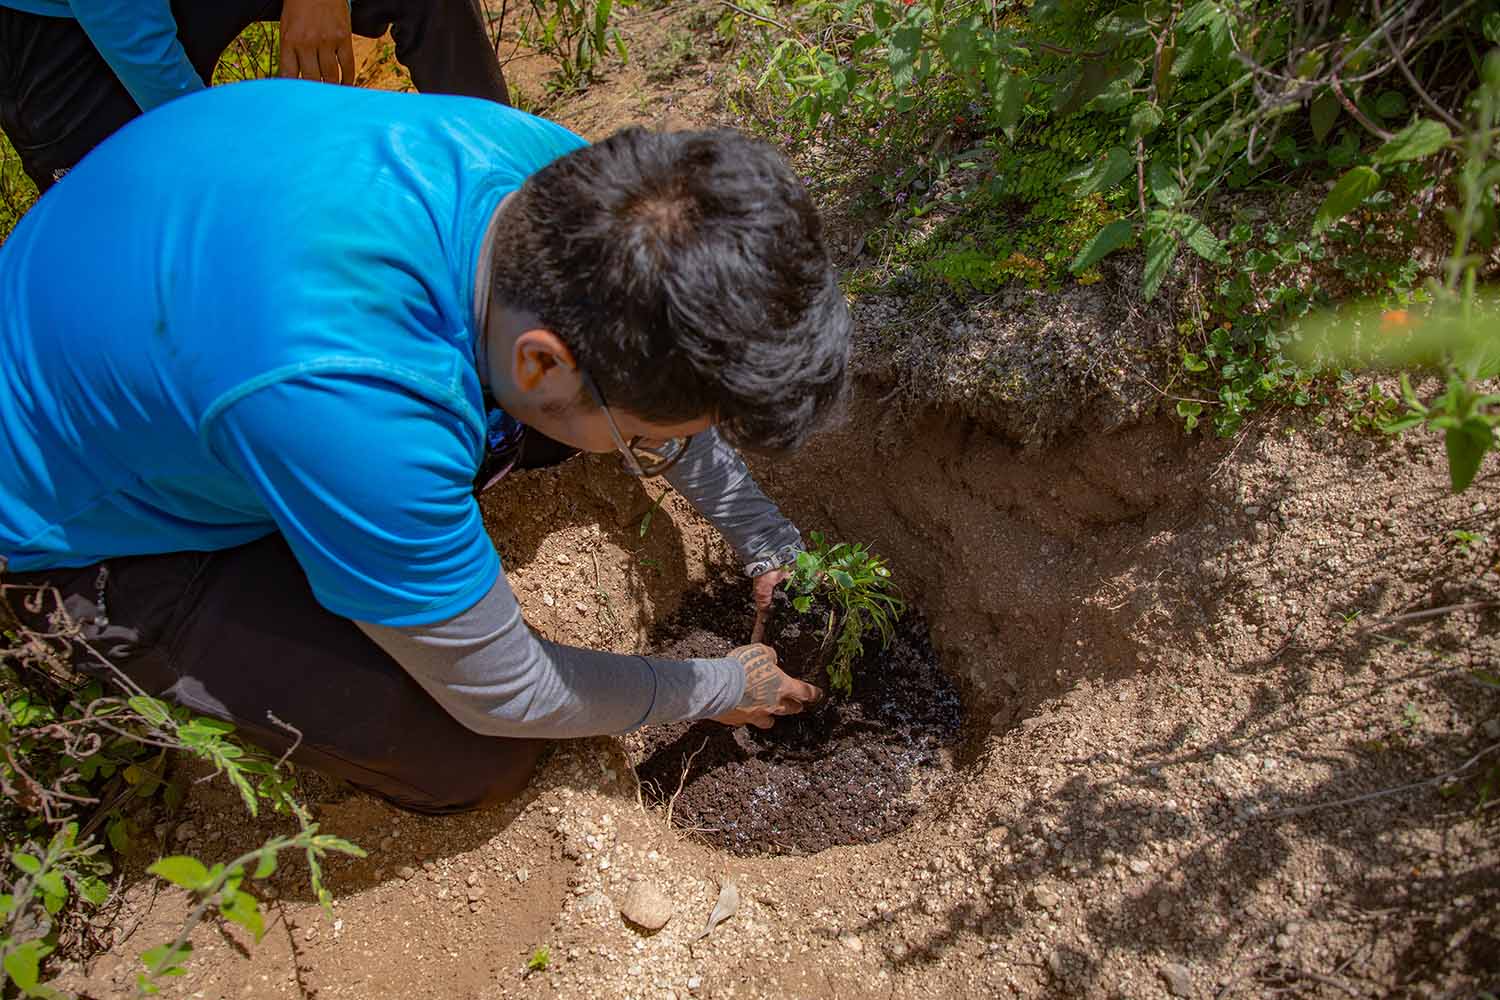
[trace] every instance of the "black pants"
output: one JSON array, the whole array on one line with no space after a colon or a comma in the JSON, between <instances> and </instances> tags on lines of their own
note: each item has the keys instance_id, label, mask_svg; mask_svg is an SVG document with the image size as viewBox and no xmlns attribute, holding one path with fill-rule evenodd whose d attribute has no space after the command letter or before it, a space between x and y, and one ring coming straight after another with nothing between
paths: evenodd
<instances>
[{"instance_id":1,"label":"black pants","mask_svg":"<svg viewBox=\"0 0 1500 1000\"><path fill-rule=\"evenodd\" d=\"M302 733L291 761L348 781L403 808L426 813L455 812L514 797L529 782L546 741L480 736L459 724L357 626L319 606L297 561L279 534L221 552L128 557L89 567L0 576L14 612L24 625L41 631L60 597L68 616L81 625L86 642L149 693L235 724L243 734L273 754L282 754L296 739L270 715ZM25 610L22 598L34 587L56 588L41 617ZM81 671L99 673L97 659L78 648L72 660Z\"/></svg>"},{"instance_id":2,"label":"black pants","mask_svg":"<svg viewBox=\"0 0 1500 1000\"><path fill-rule=\"evenodd\" d=\"M0 125L20 155L25 170L43 192L96 145L141 112L75 19L42 16L0 7ZM390 28L398 60L408 69L418 91L473 96L508 104L507 88L490 42L478 0L352 0L351 13L354 34L377 38ZM207 83L222 53L245 28L258 21L279 20L282 0L171 0L179 38L198 75Z\"/></svg>"}]
</instances>

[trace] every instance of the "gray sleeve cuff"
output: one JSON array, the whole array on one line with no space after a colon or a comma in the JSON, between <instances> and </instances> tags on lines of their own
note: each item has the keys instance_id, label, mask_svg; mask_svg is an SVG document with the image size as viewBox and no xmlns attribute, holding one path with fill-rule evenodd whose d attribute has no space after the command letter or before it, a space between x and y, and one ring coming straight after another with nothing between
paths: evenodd
<instances>
[{"instance_id":1,"label":"gray sleeve cuff","mask_svg":"<svg viewBox=\"0 0 1500 1000\"><path fill-rule=\"evenodd\" d=\"M664 474L664 478L719 530L745 563L768 556L789 545L800 545L801 533L757 485L740 454L714 431L696 435L683 458Z\"/></svg>"}]
</instances>

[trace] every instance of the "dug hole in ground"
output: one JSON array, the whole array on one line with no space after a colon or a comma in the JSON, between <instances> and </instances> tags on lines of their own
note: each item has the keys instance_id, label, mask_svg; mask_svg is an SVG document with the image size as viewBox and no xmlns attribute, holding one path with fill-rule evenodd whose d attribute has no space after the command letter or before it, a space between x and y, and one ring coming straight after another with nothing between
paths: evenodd
<instances>
[{"instance_id":1,"label":"dug hole in ground","mask_svg":"<svg viewBox=\"0 0 1500 1000\"><path fill-rule=\"evenodd\" d=\"M1473 810L1472 773L1410 789L1497 742L1493 698L1470 680L1468 669L1495 663L1494 610L1466 611L1361 632L1360 621L1464 600L1493 582L1493 551L1455 554L1451 532L1492 526L1485 489L1448 497L1440 447L1421 440L1391 447L1306 423L1251 432L1231 445L1205 443L1156 418L1074 432L1030 451L953 414L890 401L891 386L862 378L847 421L792 460L759 469L764 483L799 523L870 542L888 558L965 706L964 725L909 791L897 833L815 853L735 854L712 831L673 829L633 775L652 733L563 745L517 805L440 820L404 815L366 797L333 791L317 807L321 824L371 849L369 859L330 864L335 919L322 916L297 865L277 874L266 939L251 949L236 929L199 928L187 974L167 995L366 997L1260 996L1284 987L1301 996L1458 995L1491 979L1497 966L1493 832ZM485 508L515 587L535 627L555 640L642 650L683 605L718 587L749 600L714 532L669 496L640 531L660 485L631 483L606 457L515 478L486 498ZM138 951L173 937L188 901L135 872L116 920L114 947L67 983L91 995L116 995L132 984ZM205 857L231 857L265 836L216 785L203 785L163 840ZM639 884L670 917L655 933L625 919L620 908ZM724 881L737 887L737 912L700 938ZM523 966L539 945L550 949L549 968L527 975Z\"/></svg>"},{"instance_id":2,"label":"dug hole in ground","mask_svg":"<svg viewBox=\"0 0 1500 1000\"><path fill-rule=\"evenodd\" d=\"M1059 294L1009 292L975 311L912 314L877 297L859 303L855 393L846 419L791 460L756 465L759 480L801 527L868 544L888 559L912 612L883 660L900 682L856 707L829 754L779 747L764 772L761 737L719 734L716 757L696 734L648 733L562 744L518 803L449 819L408 816L367 797L324 786L314 805L321 827L368 848L368 859L330 859L331 919L312 900L302 866L288 862L267 884L267 936L255 946L237 927L199 926L185 977L161 984L168 997L466 998L911 997L1471 997L1500 986L1500 889L1493 810L1476 809L1478 789L1500 741L1496 696L1471 676L1496 664L1497 595L1494 465L1468 493L1450 497L1441 439L1414 435L1391 443L1297 416L1257 422L1229 443L1188 436L1155 409L1156 393L1115 363L1168 336L1171 320L1129 307L1138 275L1107 270L1105 282ZM637 484L602 456L508 479L483 499L487 520L530 623L553 640L633 652L748 639L749 590L717 535L659 483ZM143 950L174 939L192 901L142 871L162 852L230 859L284 826L250 820L222 782L191 785L187 806L136 846L97 956L57 984L92 997L130 994ZM692 79L651 90L629 68L557 116L595 136L634 118L691 113ZM752 846L712 818L735 781L750 786L737 829L756 827ZM660 757L678 743L680 760L704 745L685 779ZM738 905L704 935L727 882ZM1412 610L1455 607L1455 612L1401 619ZM546 969L525 968L543 946Z\"/></svg>"}]
</instances>

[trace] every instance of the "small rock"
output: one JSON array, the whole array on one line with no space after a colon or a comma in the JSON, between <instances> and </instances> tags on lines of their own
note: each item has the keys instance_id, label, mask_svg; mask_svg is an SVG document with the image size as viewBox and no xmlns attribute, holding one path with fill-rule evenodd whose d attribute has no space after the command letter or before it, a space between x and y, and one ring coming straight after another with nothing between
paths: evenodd
<instances>
[{"instance_id":1,"label":"small rock","mask_svg":"<svg viewBox=\"0 0 1500 1000\"><path fill-rule=\"evenodd\" d=\"M605 871L611 867L611 863L610 859L606 857L607 858L601 858L598 863L598 870Z\"/></svg>"},{"instance_id":2,"label":"small rock","mask_svg":"<svg viewBox=\"0 0 1500 1000\"><path fill-rule=\"evenodd\" d=\"M179 843L185 843L195 838L198 832L195 826L189 822L184 822L178 825L174 833L174 839Z\"/></svg>"},{"instance_id":3,"label":"small rock","mask_svg":"<svg viewBox=\"0 0 1500 1000\"><path fill-rule=\"evenodd\" d=\"M1050 911L1054 910L1060 905L1061 901L1057 893L1044 887L1036 887L1031 893L1033 901L1039 908Z\"/></svg>"},{"instance_id":4,"label":"small rock","mask_svg":"<svg viewBox=\"0 0 1500 1000\"><path fill-rule=\"evenodd\" d=\"M1158 901L1156 908L1156 912L1159 918L1166 919L1171 916L1173 908L1171 901L1165 898Z\"/></svg>"},{"instance_id":5,"label":"small rock","mask_svg":"<svg viewBox=\"0 0 1500 1000\"><path fill-rule=\"evenodd\" d=\"M701 988L702 982L701 977L694 975L687 980L687 987L689 991L696 992Z\"/></svg>"},{"instance_id":6,"label":"small rock","mask_svg":"<svg viewBox=\"0 0 1500 1000\"><path fill-rule=\"evenodd\" d=\"M565 565L571 564L572 561L570 556L565 553L561 553L556 556L556 561L558 564Z\"/></svg>"},{"instance_id":7,"label":"small rock","mask_svg":"<svg viewBox=\"0 0 1500 1000\"><path fill-rule=\"evenodd\" d=\"M839 943L846 949L856 953L863 951L863 943L859 936L851 932L847 932L839 936Z\"/></svg>"},{"instance_id":8,"label":"small rock","mask_svg":"<svg viewBox=\"0 0 1500 1000\"><path fill-rule=\"evenodd\" d=\"M422 867L424 871L431 872L435 870L435 863L429 860L422 862Z\"/></svg>"},{"instance_id":9,"label":"small rock","mask_svg":"<svg viewBox=\"0 0 1500 1000\"><path fill-rule=\"evenodd\" d=\"M621 905L620 910L622 917L629 922L648 931L660 930L670 919L673 913L673 904L651 881L640 881L632 886Z\"/></svg>"},{"instance_id":10,"label":"small rock","mask_svg":"<svg viewBox=\"0 0 1500 1000\"><path fill-rule=\"evenodd\" d=\"M545 606L549 607L553 607L556 602L555 597L549 592L544 592L542 600Z\"/></svg>"},{"instance_id":11,"label":"small rock","mask_svg":"<svg viewBox=\"0 0 1500 1000\"><path fill-rule=\"evenodd\" d=\"M1294 938L1289 934L1283 933L1276 935L1274 941L1276 948L1280 951L1286 951L1291 949L1295 942Z\"/></svg>"},{"instance_id":12,"label":"small rock","mask_svg":"<svg viewBox=\"0 0 1500 1000\"><path fill-rule=\"evenodd\" d=\"M524 884L529 879L529 870L523 867L517 870L515 874L516 880L520 883Z\"/></svg>"},{"instance_id":13,"label":"small rock","mask_svg":"<svg viewBox=\"0 0 1500 1000\"><path fill-rule=\"evenodd\" d=\"M1174 963L1167 963L1159 968L1159 975L1166 984L1169 992L1173 995L1180 998L1190 998L1193 992L1191 975L1184 966Z\"/></svg>"},{"instance_id":14,"label":"small rock","mask_svg":"<svg viewBox=\"0 0 1500 1000\"><path fill-rule=\"evenodd\" d=\"M578 613L587 613L588 609L587 605L581 601L576 601L574 607Z\"/></svg>"},{"instance_id":15,"label":"small rock","mask_svg":"<svg viewBox=\"0 0 1500 1000\"><path fill-rule=\"evenodd\" d=\"M1128 863L1128 867L1133 874L1140 875L1145 875L1149 873L1151 869L1150 863L1142 859L1133 859Z\"/></svg>"},{"instance_id":16,"label":"small rock","mask_svg":"<svg viewBox=\"0 0 1500 1000\"><path fill-rule=\"evenodd\" d=\"M467 897L470 902L477 902L483 898L485 891L482 886L476 886L468 889L467 893Z\"/></svg>"},{"instance_id":17,"label":"small rock","mask_svg":"<svg viewBox=\"0 0 1500 1000\"><path fill-rule=\"evenodd\" d=\"M402 865L397 870L397 875L403 880L410 880L416 876L416 870L408 865Z\"/></svg>"}]
</instances>

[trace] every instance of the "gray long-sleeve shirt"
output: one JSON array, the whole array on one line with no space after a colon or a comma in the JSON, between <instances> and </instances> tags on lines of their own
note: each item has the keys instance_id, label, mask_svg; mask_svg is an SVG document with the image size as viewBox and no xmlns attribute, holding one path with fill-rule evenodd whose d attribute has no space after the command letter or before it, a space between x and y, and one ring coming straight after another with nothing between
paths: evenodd
<instances>
[{"instance_id":1,"label":"gray long-sleeve shirt","mask_svg":"<svg viewBox=\"0 0 1500 1000\"><path fill-rule=\"evenodd\" d=\"M540 640L525 623L519 606L502 572L487 595L465 612L437 624L398 628L359 621L358 626L400 663L459 722L474 731L492 735L560 738L626 732L641 725L711 717L733 709L744 693L744 669L733 659L678 661L589 650ZM800 541L800 534L758 487L739 453L712 431L695 437L686 455L664 477L719 529L744 560L754 559Z\"/></svg>"}]
</instances>

